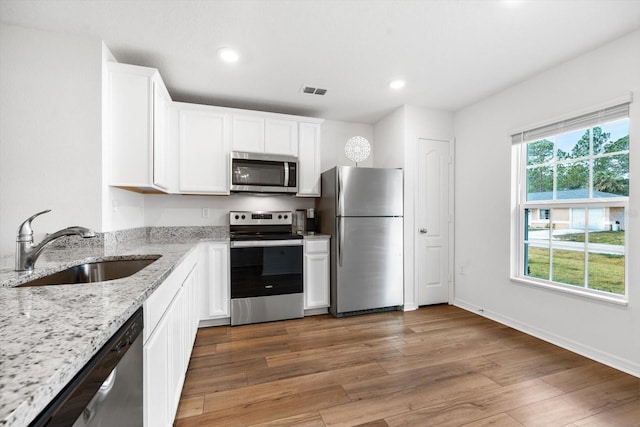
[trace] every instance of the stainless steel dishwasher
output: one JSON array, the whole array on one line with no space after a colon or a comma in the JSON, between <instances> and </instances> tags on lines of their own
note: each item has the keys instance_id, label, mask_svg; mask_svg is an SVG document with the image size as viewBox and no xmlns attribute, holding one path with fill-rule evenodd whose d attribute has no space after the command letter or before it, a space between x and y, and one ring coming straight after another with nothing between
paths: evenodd
<instances>
[{"instance_id":1,"label":"stainless steel dishwasher","mask_svg":"<svg viewBox=\"0 0 640 427\"><path fill-rule=\"evenodd\" d=\"M143 323L142 308L140 308L113 336L29 426L60 426L83 427L87 426L98 427L116 426L121 427L138 427L143 425L143 376L142 335Z\"/></svg>"}]
</instances>

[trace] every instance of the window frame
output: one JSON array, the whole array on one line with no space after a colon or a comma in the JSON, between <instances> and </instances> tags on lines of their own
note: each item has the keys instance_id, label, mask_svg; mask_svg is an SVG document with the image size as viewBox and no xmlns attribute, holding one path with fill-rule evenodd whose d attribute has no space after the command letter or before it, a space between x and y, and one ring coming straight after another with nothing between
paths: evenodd
<instances>
[{"instance_id":1,"label":"window frame","mask_svg":"<svg viewBox=\"0 0 640 427\"><path fill-rule=\"evenodd\" d=\"M557 181L556 166L559 162L576 161L587 161L589 166L589 195L593 197L593 160L603 157L624 154L629 155L630 149L630 141L627 150L611 153L602 153L594 154L591 147L588 156L578 159L557 159L557 148L554 143L553 157L551 161L553 166L553 181L552 200L539 200L527 201L527 190L528 154L527 149L528 143L545 138L535 138L525 139L525 131L516 133L512 136L515 173L515 203L514 216L512 220L512 229L515 234L513 240L511 278L513 282L527 284L623 305L628 304L629 284L628 272L629 268L629 241L627 232L629 221L629 196L599 198L569 199L557 199ZM529 208L529 220L533 219L531 209L539 209L538 217L543 209L550 209L549 225L553 223L553 209L566 208L572 213L574 208L592 209L609 208L623 208L625 217L624 262L624 294L620 294L588 288L588 268L589 246L588 239L585 238L584 248L585 260L585 280L582 286L533 277L525 274L525 229L526 224L525 213ZM630 121L630 114L612 119L606 119L582 127L591 129L608 123L626 118ZM546 137L554 137L570 131L559 129ZM553 259L551 253L554 245L550 244L550 264ZM521 134L521 141L516 141L517 134ZM538 218L537 221L546 221Z\"/></svg>"}]
</instances>

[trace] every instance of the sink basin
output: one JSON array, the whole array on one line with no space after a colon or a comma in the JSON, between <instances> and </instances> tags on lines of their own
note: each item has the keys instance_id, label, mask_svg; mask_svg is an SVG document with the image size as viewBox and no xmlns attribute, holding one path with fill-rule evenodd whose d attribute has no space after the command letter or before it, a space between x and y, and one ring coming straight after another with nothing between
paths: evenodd
<instances>
[{"instance_id":1,"label":"sink basin","mask_svg":"<svg viewBox=\"0 0 640 427\"><path fill-rule=\"evenodd\" d=\"M141 270L161 257L158 255L152 255L143 259L124 259L108 260L86 263L71 267L61 271L18 285L19 287L71 284L75 284L97 282L114 280L130 276Z\"/></svg>"}]
</instances>

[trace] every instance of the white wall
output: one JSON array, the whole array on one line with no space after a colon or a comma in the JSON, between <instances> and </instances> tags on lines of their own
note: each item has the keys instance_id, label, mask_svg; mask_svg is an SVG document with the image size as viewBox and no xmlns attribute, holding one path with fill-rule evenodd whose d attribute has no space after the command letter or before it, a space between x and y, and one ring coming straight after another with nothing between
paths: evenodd
<instances>
[{"instance_id":1,"label":"white wall","mask_svg":"<svg viewBox=\"0 0 640 427\"><path fill-rule=\"evenodd\" d=\"M15 249L15 233L20 223L33 213L49 208L54 210L33 222L36 240L40 240L43 235L71 225L79 225L101 230L101 40L2 25L0 33L0 255L13 254Z\"/></svg>"},{"instance_id":2,"label":"white wall","mask_svg":"<svg viewBox=\"0 0 640 427\"><path fill-rule=\"evenodd\" d=\"M142 203L144 214L144 226L172 226L187 225L191 226L212 225L220 226L228 225L228 212L232 210L293 210L314 207L315 198L299 198L283 195L256 195L234 194L227 196L187 196L146 194ZM337 165L354 165L351 161L346 158L344 151L344 145L351 136L363 136L373 143L373 125L329 120L322 123L321 132L321 170L323 171ZM371 157L358 165L364 167L371 166L373 161ZM209 218L203 217L202 208L209 208ZM130 212L135 212L135 208L129 206ZM132 202L138 201L134 196ZM122 195L115 198L120 200Z\"/></svg>"},{"instance_id":3,"label":"white wall","mask_svg":"<svg viewBox=\"0 0 640 427\"><path fill-rule=\"evenodd\" d=\"M404 171L404 281L405 285L404 296L404 310L410 310L418 308L417 293L417 284L415 280L415 234L417 230L414 213L416 196L415 191L417 148L418 138L449 141L453 140L453 114L449 112L422 108L406 105L387 115L374 126L375 147L377 155L374 159L374 167L401 167Z\"/></svg>"},{"instance_id":4,"label":"white wall","mask_svg":"<svg viewBox=\"0 0 640 427\"><path fill-rule=\"evenodd\" d=\"M631 104L630 167L630 202L628 230L629 305L622 306L526 285L510 282L511 237L510 232L512 186L510 131L599 104L631 91L640 93L640 31L565 63L458 112L455 116L456 150L456 210L455 219L456 231L455 248L456 268L455 303L471 309L483 309L485 315L603 362L640 376L640 264L635 261L640 250L640 181L636 173L640 169L640 118L640 108L637 101Z\"/></svg>"},{"instance_id":5,"label":"white wall","mask_svg":"<svg viewBox=\"0 0 640 427\"><path fill-rule=\"evenodd\" d=\"M229 210L283 210L292 211L298 209L314 207L315 198L301 198L285 195L257 195L233 194L229 196L190 196L145 194L144 211L144 221L146 226L229 226ZM209 210L209 218L203 217L202 210L205 208Z\"/></svg>"},{"instance_id":6,"label":"white wall","mask_svg":"<svg viewBox=\"0 0 640 427\"><path fill-rule=\"evenodd\" d=\"M374 163L375 167L400 168L404 167L405 133L405 108L399 108L394 111L383 118L374 125L375 144L373 149L376 154Z\"/></svg>"},{"instance_id":7,"label":"white wall","mask_svg":"<svg viewBox=\"0 0 640 427\"><path fill-rule=\"evenodd\" d=\"M344 148L347 141L354 136L361 136L367 139L373 147L373 126L369 124L365 124L349 122L326 120L321 124L321 171L325 171L335 166L355 166L355 163L348 159L345 154ZM358 164L358 166L369 167L373 166L373 160L376 154L375 150L372 149L371 155L364 161Z\"/></svg>"}]
</instances>

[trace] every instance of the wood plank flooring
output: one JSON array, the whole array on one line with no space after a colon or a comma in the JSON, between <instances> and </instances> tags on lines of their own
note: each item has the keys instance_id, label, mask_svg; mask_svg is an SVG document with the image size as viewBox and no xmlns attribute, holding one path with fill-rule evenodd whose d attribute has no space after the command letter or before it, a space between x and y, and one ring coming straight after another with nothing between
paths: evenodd
<instances>
[{"instance_id":1,"label":"wood plank flooring","mask_svg":"<svg viewBox=\"0 0 640 427\"><path fill-rule=\"evenodd\" d=\"M456 307L441 305L410 312L391 312L336 319L328 315L307 317L303 319L235 327L222 326L199 330L175 422L176 427L203 426L345 426L378 427L405 426L640 426L640 379L626 374Z\"/></svg>"}]
</instances>

